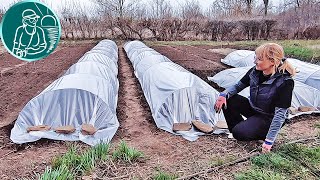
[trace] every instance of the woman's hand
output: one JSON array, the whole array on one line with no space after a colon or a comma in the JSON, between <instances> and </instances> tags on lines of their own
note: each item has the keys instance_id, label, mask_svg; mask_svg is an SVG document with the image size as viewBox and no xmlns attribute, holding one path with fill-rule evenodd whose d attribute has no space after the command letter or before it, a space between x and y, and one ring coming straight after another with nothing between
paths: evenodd
<instances>
[{"instance_id":1,"label":"woman's hand","mask_svg":"<svg viewBox=\"0 0 320 180\"><path fill-rule=\"evenodd\" d=\"M216 112L219 113L220 113L221 110L224 105L225 110L227 108L226 95L224 93L220 93L220 94L216 102L214 107Z\"/></svg>"},{"instance_id":2,"label":"woman's hand","mask_svg":"<svg viewBox=\"0 0 320 180\"><path fill-rule=\"evenodd\" d=\"M269 141L270 140L265 140L265 141L262 145L262 153L269 153L270 152L273 145L273 142Z\"/></svg>"}]
</instances>

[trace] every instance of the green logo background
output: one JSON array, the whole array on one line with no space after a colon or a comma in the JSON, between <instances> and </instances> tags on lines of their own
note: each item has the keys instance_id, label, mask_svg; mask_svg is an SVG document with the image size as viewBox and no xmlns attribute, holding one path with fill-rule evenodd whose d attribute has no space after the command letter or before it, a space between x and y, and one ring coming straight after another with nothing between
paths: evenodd
<instances>
[{"instance_id":1,"label":"green logo background","mask_svg":"<svg viewBox=\"0 0 320 180\"><path fill-rule=\"evenodd\" d=\"M34 0L26 0L16 4L8 9L4 16L0 25L1 32L0 32L2 41L5 46L10 53L14 56L22 60L29 61L34 61L42 59L46 57L55 50L57 46L60 39L61 33L61 27L60 22L55 13L48 7L44 4L38 1ZM14 49L14 42L16 42L15 49ZM33 26L28 26L31 24Z\"/></svg>"}]
</instances>

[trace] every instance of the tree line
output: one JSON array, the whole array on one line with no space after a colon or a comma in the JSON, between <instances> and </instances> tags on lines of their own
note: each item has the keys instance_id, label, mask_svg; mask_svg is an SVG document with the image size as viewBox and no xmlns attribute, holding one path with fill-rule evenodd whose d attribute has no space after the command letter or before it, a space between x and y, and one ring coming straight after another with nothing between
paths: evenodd
<instances>
[{"instance_id":1,"label":"tree line","mask_svg":"<svg viewBox=\"0 0 320 180\"><path fill-rule=\"evenodd\" d=\"M137 0L90 0L90 3L81 4L75 0L73 1L67 1L59 6L58 11L62 28L62 38L67 39L97 39L101 38L120 39L160 40L164 41L183 40L204 40L223 41L267 39L320 39L320 0L284 0L275 6L272 1L266 0L217 0L207 7L203 8L197 0L186 0L182 3L174 7L169 2L169 0L150 0L141 2ZM0 9L0 20L5 12L5 9ZM43 0L45 3L50 0Z\"/></svg>"}]
</instances>

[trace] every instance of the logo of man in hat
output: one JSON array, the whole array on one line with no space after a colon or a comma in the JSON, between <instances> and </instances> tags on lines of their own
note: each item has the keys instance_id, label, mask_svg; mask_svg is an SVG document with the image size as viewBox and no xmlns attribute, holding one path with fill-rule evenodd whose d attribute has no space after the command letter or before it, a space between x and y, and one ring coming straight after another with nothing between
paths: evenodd
<instances>
[{"instance_id":1,"label":"logo of man in hat","mask_svg":"<svg viewBox=\"0 0 320 180\"><path fill-rule=\"evenodd\" d=\"M27 9L23 11L22 16L22 26L19 26L16 31L14 40L13 49L12 48L13 53L20 57L26 57L26 55L33 55L38 54L45 50L47 46L43 29L37 25L38 20L41 16L38 16L34 10L30 9Z\"/></svg>"}]
</instances>

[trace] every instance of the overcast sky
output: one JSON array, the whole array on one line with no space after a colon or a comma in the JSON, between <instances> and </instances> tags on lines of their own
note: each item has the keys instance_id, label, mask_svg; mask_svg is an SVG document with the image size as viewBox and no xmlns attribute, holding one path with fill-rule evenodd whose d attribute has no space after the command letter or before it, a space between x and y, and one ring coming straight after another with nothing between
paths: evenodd
<instances>
[{"instance_id":1,"label":"overcast sky","mask_svg":"<svg viewBox=\"0 0 320 180\"><path fill-rule=\"evenodd\" d=\"M48 3L49 5L52 4L53 8L55 8L59 6L60 4L60 6L66 2L71 1L73 0L39 0L43 2L44 1ZM17 0L0 0L0 7L6 7L6 9L9 5L15 3L13 2L17 2ZM198 0L199 4L205 9L215 0ZM178 6L179 4L183 4L187 1L185 0L169 0L169 2L174 6ZM270 2L274 5L278 4L280 1L284 1L282 0L270 0ZM90 0L75 0L80 2L83 4L88 4L88 1L90 4ZM142 0L145 2L151 1L149 0ZM257 0L260 1L261 1L262 4L264 2L261 0Z\"/></svg>"},{"instance_id":2,"label":"overcast sky","mask_svg":"<svg viewBox=\"0 0 320 180\"><path fill-rule=\"evenodd\" d=\"M51 6L52 6L54 10L56 10L61 6L65 4L69 1L69 2L73 0L41 0L39 1L44 1ZM203 10L205 10L216 0L198 0L198 1L201 6ZM15 2L17 2L17 0L0 0L0 8L1 8L5 7L6 9L12 4ZM187 1L185 0L167 0L175 7L179 7L179 4L183 4ZM75 0L77 1L84 5L86 5L90 4L90 0ZM270 0L270 3L271 1L273 5L275 5L284 0ZM147 3L151 1L152 0L140 0L140 2L145 3ZM259 0L257 1L263 3L263 1L261 0Z\"/></svg>"}]
</instances>

